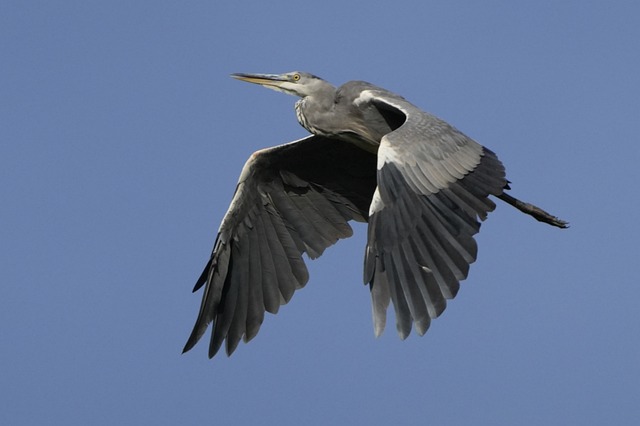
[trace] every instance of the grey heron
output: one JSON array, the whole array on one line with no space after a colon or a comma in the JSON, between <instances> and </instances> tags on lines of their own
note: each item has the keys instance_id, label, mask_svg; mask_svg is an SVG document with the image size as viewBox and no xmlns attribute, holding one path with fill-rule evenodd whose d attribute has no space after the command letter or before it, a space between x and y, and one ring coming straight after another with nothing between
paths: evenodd
<instances>
[{"instance_id":1,"label":"grey heron","mask_svg":"<svg viewBox=\"0 0 640 426\"><path fill-rule=\"evenodd\" d=\"M400 96L366 82L352 81L337 88L320 78L306 72L292 72L283 74L231 74L234 78L300 97L294 106L298 122L312 134L300 140L254 152L244 165L230 206L221 223L211 256L193 291L205 287L196 324L182 352L190 351L213 322L208 357L213 358L225 340L227 356L232 354L242 338L246 343L257 335L266 312L274 314L309 280L308 272L302 257L305 252L310 259L318 258L328 246L352 235L351 220L368 222L368 236L364 257L364 283L369 285L372 302L374 332L377 337L383 331L390 301L395 309L397 331L403 340L413 328L422 336L445 308L447 299L454 298L478 251L474 237L488 213L496 207L490 196L494 196L541 221L560 228L567 228L567 223L528 203L523 202L505 193L509 187L504 167L495 154L440 119L419 109Z\"/></svg>"}]
</instances>

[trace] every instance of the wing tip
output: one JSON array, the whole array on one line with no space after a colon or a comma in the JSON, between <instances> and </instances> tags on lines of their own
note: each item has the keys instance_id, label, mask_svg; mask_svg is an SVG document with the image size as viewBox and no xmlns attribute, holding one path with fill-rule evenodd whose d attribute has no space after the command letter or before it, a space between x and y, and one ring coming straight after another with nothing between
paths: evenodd
<instances>
[{"instance_id":1,"label":"wing tip","mask_svg":"<svg viewBox=\"0 0 640 426\"><path fill-rule=\"evenodd\" d=\"M200 337L195 336L195 328L182 350L182 354L184 354L192 349L197 343Z\"/></svg>"}]
</instances>

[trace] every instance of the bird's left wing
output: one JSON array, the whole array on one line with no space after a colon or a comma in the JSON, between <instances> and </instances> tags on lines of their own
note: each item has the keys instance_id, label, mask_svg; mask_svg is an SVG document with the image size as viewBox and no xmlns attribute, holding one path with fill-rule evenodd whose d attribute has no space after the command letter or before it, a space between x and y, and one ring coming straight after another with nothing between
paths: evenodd
<instances>
[{"instance_id":1,"label":"bird's left wing","mask_svg":"<svg viewBox=\"0 0 640 426\"><path fill-rule=\"evenodd\" d=\"M417 108L399 96L378 88L363 91L354 104L362 111L377 111L395 129L383 137L379 146L377 164L377 187L371 204L364 278L371 288L375 334L379 335L385 327L387 305L392 301L396 312L397 328L401 337L405 339L414 324L419 334L426 332L432 318L436 317L445 309L446 300L455 296L459 287L459 281L466 278L470 264L475 260L477 248L473 237L480 229L479 219L485 219L488 212L495 208L495 204L488 198L490 194L499 195L507 185L504 168L493 152L485 148L441 120Z\"/></svg>"},{"instance_id":2,"label":"bird's left wing","mask_svg":"<svg viewBox=\"0 0 640 426\"><path fill-rule=\"evenodd\" d=\"M256 335L264 318L264 312L276 313L280 305L288 302L296 289L306 285L308 273L302 258L303 252L312 258L320 256L324 249L338 240L352 235L352 230L347 222L352 219L363 221L367 219L369 204L376 184L375 155L359 149L350 144L317 136L311 136L298 141L254 153L244 166L230 207L221 224L211 257L193 291L205 286L198 318L184 351L191 349L204 334L209 324L214 322L209 350L210 358L215 355L226 339L226 354L232 354L241 339L248 341Z\"/></svg>"}]
</instances>

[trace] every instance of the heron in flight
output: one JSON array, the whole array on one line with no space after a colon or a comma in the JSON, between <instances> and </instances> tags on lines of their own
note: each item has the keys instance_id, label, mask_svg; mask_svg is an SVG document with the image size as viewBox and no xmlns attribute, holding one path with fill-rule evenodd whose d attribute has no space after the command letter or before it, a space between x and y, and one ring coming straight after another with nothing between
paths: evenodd
<instances>
[{"instance_id":1,"label":"heron in flight","mask_svg":"<svg viewBox=\"0 0 640 426\"><path fill-rule=\"evenodd\" d=\"M440 119L419 109L397 94L361 81L351 81L337 88L321 78L305 72L291 72L283 74L232 74L236 79L300 97L295 106L297 120L311 135L299 140L253 153L243 167L231 204L220 226L211 256L193 291L204 287L202 302L194 328L184 348L184 353L194 346L213 322L208 357L213 357L225 342L227 356L232 354L242 338L246 343L257 335L266 312L275 314L309 278L302 254L314 260L329 246L352 235L351 220L368 222L368 236L364 257L364 283L369 285L372 302L374 334L380 336L385 326L387 309L391 301L395 310L397 331L403 340L413 328L422 336L446 307L446 300L454 298L478 251L474 237L481 223L496 206L489 196L495 196L540 221L564 229L568 224L531 204L520 201L504 192L509 188L503 165L494 153Z\"/></svg>"}]
</instances>

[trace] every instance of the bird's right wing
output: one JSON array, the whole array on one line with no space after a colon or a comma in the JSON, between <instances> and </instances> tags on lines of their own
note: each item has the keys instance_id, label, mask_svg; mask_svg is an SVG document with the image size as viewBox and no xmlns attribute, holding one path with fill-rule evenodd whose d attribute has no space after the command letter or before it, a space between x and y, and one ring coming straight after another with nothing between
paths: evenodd
<instances>
[{"instance_id":1,"label":"bird's right wing","mask_svg":"<svg viewBox=\"0 0 640 426\"><path fill-rule=\"evenodd\" d=\"M213 357L226 339L226 352L231 355L242 337L247 342L256 335L264 318L264 312L276 313L280 305L288 302L295 291L305 285L308 279L308 273L302 257L303 252L312 258L320 256L324 250L338 240L352 235L352 230L347 222L353 219L365 222L369 205L375 186L375 155L346 143L317 136L311 136L298 141L254 153L244 166L230 207L221 224L211 257L193 291L205 286L198 318L184 351L191 349L204 334L209 324L214 322L208 356Z\"/></svg>"},{"instance_id":2,"label":"bird's right wing","mask_svg":"<svg viewBox=\"0 0 640 426\"><path fill-rule=\"evenodd\" d=\"M384 329L388 304L392 301L396 312L397 328L401 338L407 337L414 323L419 334L426 332L432 320L445 310L446 300L456 296L460 280L466 278L470 264L476 259L477 248L473 237L480 229L479 219L485 219L488 212L495 208L495 204L488 198L490 194L499 195L507 184L504 168L493 152L485 148L441 120L420 110L399 96L381 89L373 88L363 92L354 104L363 110L374 107L389 123L397 123L398 127L383 137L379 147L377 165L377 186L370 208L368 242L365 257L365 283L370 283L373 305L374 327L377 336Z\"/></svg>"}]
</instances>

